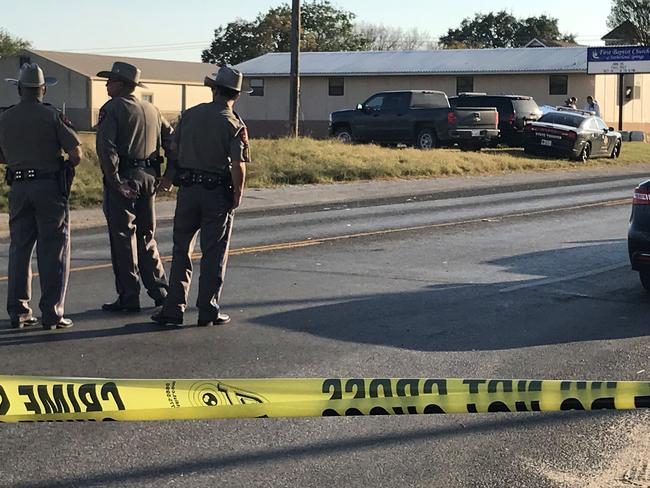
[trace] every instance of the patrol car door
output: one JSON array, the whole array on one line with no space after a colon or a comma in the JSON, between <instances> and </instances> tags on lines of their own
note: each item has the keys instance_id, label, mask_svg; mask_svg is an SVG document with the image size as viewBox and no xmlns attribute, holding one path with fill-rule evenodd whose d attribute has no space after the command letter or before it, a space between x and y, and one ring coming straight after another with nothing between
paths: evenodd
<instances>
[{"instance_id":1,"label":"patrol car door","mask_svg":"<svg viewBox=\"0 0 650 488\"><path fill-rule=\"evenodd\" d=\"M602 134L603 138L602 150L603 154L608 155L612 152L616 139L611 133L606 123L602 119L595 117L594 119L598 127Z\"/></svg>"},{"instance_id":2,"label":"patrol car door","mask_svg":"<svg viewBox=\"0 0 650 488\"><path fill-rule=\"evenodd\" d=\"M595 157L601 155L603 152L603 145L606 140L605 136L599 128L593 116L588 119L584 121L582 125L585 137L591 144L591 155Z\"/></svg>"},{"instance_id":3,"label":"patrol car door","mask_svg":"<svg viewBox=\"0 0 650 488\"><path fill-rule=\"evenodd\" d=\"M358 114L356 120L356 139L363 141L367 141L380 140L380 123L381 125L380 116L385 94L381 93L373 96L364 102L362 110Z\"/></svg>"}]
</instances>

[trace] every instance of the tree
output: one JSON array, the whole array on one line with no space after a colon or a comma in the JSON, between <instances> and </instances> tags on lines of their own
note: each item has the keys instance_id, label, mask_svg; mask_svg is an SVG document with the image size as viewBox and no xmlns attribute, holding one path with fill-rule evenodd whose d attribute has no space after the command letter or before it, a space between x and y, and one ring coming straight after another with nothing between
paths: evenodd
<instances>
[{"instance_id":1,"label":"tree","mask_svg":"<svg viewBox=\"0 0 650 488\"><path fill-rule=\"evenodd\" d=\"M480 48L489 47L494 48L509 47L519 26L516 18L505 11L499 11L501 12L484 14L477 13L473 19L467 18L463 19L459 28L455 29L449 29L446 35L440 38L440 42L444 47L451 48L463 47L466 48Z\"/></svg>"},{"instance_id":2,"label":"tree","mask_svg":"<svg viewBox=\"0 0 650 488\"><path fill-rule=\"evenodd\" d=\"M531 17L524 19L518 19L503 9L498 12L485 14L477 13L473 18L465 18L461 23L460 27L455 29L449 29L446 35L440 38L440 44L447 48L496 48L519 47L523 46L535 37L543 41L566 41L573 42L576 38L570 34L560 34L557 23L558 19L543 15L539 17Z\"/></svg>"},{"instance_id":3,"label":"tree","mask_svg":"<svg viewBox=\"0 0 650 488\"><path fill-rule=\"evenodd\" d=\"M611 10L607 20L608 27L615 28L626 21L630 21L636 29L634 41L644 45L650 45L650 0L613 0Z\"/></svg>"},{"instance_id":4,"label":"tree","mask_svg":"<svg viewBox=\"0 0 650 488\"><path fill-rule=\"evenodd\" d=\"M416 28L406 29L389 27L379 24L360 23L355 28L356 32L364 37L368 41L367 49L377 51L404 50L432 49L436 48L437 44L431 37L431 35Z\"/></svg>"},{"instance_id":5,"label":"tree","mask_svg":"<svg viewBox=\"0 0 650 488\"><path fill-rule=\"evenodd\" d=\"M20 38L11 36L4 28L0 28L0 57L8 56L14 54L21 49L27 48L32 44L28 41L24 40Z\"/></svg>"},{"instance_id":6,"label":"tree","mask_svg":"<svg viewBox=\"0 0 650 488\"><path fill-rule=\"evenodd\" d=\"M544 41L554 41L575 42L575 36L571 34L561 34L557 25L558 19L542 15L539 17L530 17L519 21L519 26L514 35L513 42L513 47L522 47L534 38Z\"/></svg>"},{"instance_id":7,"label":"tree","mask_svg":"<svg viewBox=\"0 0 650 488\"><path fill-rule=\"evenodd\" d=\"M287 3L259 14L253 22L239 19L215 30L215 36L209 48L202 52L202 61L220 64L235 64L271 52L288 52L290 47L291 8ZM367 48L368 40L362 35L356 32L352 22L355 17L353 13L334 7L329 0L313 0L301 6L301 51L329 51L362 50Z\"/></svg>"}]
</instances>

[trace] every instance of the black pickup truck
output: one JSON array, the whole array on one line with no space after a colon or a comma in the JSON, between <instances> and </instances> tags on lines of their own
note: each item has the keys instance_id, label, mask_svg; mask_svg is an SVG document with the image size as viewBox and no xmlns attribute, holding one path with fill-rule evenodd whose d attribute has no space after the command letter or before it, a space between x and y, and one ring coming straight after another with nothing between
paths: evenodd
<instances>
[{"instance_id":1,"label":"black pickup truck","mask_svg":"<svg viewBox=\"0 0 650 488\"><path fill-rule=\"evenodd\" d=\"M399 144L406 144L425 149L456 143L463 148L478 148L499 137L498 122L498 113L496 108L451 108L445 92L422 90L381 92L373 95L353 110L343 110L330 113L329 128L330 135L344 142L375 142L386 145Z\"/></svg>"}]
</instances>

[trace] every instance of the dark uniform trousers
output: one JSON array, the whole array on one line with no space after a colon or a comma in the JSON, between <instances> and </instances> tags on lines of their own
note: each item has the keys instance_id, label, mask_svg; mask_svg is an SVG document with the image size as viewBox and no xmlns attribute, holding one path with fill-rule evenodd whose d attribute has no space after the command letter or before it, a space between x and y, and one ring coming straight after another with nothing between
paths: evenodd
<instances>
[{"instance_id":1,"label":"dark uniform trousers","mask_svg":"<svg viewBox=\"0 0 650 488\"><path fill-rule=\"evenodd\" d=\"M9 252L7 309L10 317L15 318L29 317L32 313L29 304L31 296L31 261L35 245L37 250L38 267L41 287L41 298L39 304L42 314L42 323L56 323L63 315L65 298L68 281L70 261L69 209L67 197L63 195L56 179L40 179L28 181L15 181L12 185L8 196L9 202L9 224L11 241Z\"/></svg>"},{"instance_id":2,"label":"dark uniform trousers","mask_svg":"<svg viewBox=\"0 0 650 488\"><path fill-rule=\"evenodd\" d=\"M151 298L159 301L166 297L168 285L154 236L156 224L155 205L155 188L156 180L154 170L133 168L123 175L134 184L139 194L136 199L128 199L104 183L104 203L103 208L107 222L110 242L111 256L117 291L123 306L139 306L140 284L141 279Z\"/></svg>"},{"instance_id":3,"label":"dark uniform trousers","mask_svg":"<svg viewBox=\"0 0 650 488\"><path fill-rule=\"evenodd\" d=\"M173 230L173 258L170 276L170 286L169 293L161 313L170 317L181 317L185 311L193 269L191 255L194 248L197 234L200 229L200 245L202 253L200 264L199 290L196 305L199 311L199 320L211 321L216 320L219 310L218 304L224 281L233 221L232 202L230 191L222 186L209 190L199 184L188 187L180 187L178 191Z\"/></svg>"}]
</instances>

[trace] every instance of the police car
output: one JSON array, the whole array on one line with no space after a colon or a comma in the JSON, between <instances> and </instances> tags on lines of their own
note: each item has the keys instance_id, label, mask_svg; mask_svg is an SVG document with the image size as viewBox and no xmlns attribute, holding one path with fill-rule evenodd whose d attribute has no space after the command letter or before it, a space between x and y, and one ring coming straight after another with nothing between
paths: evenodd
<instances>
[{"instance_id":1,"label":"police car","mask_svg":"<svg viewBox=\"0 0 650 488\"><path fill-rule=\"evenodd\" d=\"M524 127L524 149L526 153L560 156L564 156L584 162L590 158L601 157L617 158L620 154L622 146L622 136L592 112L563 107L557 107L543 115L535 122L528 124Z\"/></svg>"}]
</instances>

